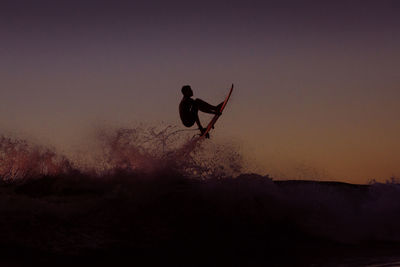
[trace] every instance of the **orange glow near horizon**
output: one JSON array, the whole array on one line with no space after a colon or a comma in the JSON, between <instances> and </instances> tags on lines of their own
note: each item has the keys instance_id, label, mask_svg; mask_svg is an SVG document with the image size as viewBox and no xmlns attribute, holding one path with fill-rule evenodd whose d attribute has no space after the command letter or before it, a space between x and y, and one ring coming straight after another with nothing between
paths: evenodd
<instances>
[{"instance_id":1,"label":"orange glow near horizon","mask_svg":"<svg viewBox=\"0 0 400 267\"><path fill-rule=\"evenodd\" d=\"M247 5L235 2L229 5L207 3L183 6L173 1L158 8L143 3L109 6L100 1L96 7L86 6L75 9L66 3L39 8L29 5L18 13L13 5L3 7L0 13L2 43L0 47L0 127L4 134L11 132L54 145L65 151L72 151L86 140L88 132L99 126L111 124L125 126L143 122L156 125L162 121L174 125L180 125L177 109L181 97L180 89L185 83L192 86L195 96L214 104L220 103L233 82L235 88L229 103L212 134L217 142L231 140L239 145L248 163L248 170L268 174L281 179L318 179L365 183L372 179L384 181L392 176L400 177L400 126L398 104L400 100L400 26L397 2L364 1L361 7L343 0L330 3L288 1L284 3L256 3Z\"/></svg>"}]
</instances>

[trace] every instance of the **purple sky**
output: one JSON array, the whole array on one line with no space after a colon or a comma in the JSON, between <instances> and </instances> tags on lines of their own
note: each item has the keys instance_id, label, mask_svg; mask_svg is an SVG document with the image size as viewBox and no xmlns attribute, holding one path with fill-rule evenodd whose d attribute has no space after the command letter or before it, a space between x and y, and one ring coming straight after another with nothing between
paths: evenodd
<instances>
[{"instance_id":1,"label":"purple sky","mask_svg":"<svg viewBox=\"0 0 400 267\"><path fill-rule=\"evenodd\" d=\"M181 85L191 84L196 96L215 104L222 100L230 84L235 83L236 89L229 106L215 133L215 139L229 138L238 140L247 156L258 162L260 170L282 178L296 177L330 179L362 183L374 178L385 179L392 175L400 176L400 125L398 105L400 97L400 1L395 1L216 1L6 1L0 2L0 126L5 131L21 131L66 148L86 130L103 121L124 125L134 122L149 121L156 124L162 120L176 125L180 123L177 111Z\"/></svg>"}]
</instances>

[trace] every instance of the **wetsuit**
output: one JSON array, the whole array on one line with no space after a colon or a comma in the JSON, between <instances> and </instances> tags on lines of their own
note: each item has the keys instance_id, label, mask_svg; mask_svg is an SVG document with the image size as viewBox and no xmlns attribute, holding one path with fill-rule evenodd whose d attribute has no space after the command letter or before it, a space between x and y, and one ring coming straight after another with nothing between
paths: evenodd
<instances>
[{"instance_id":1,"label":"wetsuit","mask_svg":"<svg viewBox=\"0 0 400 267\"><path fill-rule=\"evenodd\" d=\"M200 99L195 99L195 100L190 97L186 97L184 96L180 103L179 108L180 117L182 121L182 123L187 127L192 127L196 121L200 129L201 125L199 120L198 113L199 110L206 113L215 114L217 109L217 107L211 105L204 101Z\"/></svg>"}]
</instances>

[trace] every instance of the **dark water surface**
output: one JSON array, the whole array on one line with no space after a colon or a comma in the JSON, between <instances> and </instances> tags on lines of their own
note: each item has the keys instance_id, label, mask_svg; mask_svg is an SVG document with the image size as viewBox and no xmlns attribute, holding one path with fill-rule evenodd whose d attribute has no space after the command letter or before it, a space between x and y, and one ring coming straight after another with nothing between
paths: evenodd
<instances>
[{"instance_id":1,"label":"dark water surface","mask_svg":"<svg viewBox=\"0 0 400 267\"><path fill-rule=\"evenodd\" d=\"M381 264L399 261L400 249L400 191L397 184L352 185L343 183L300 181L274 181L269 178L253 174L245 174L235 178L197 180L172 171L148 174L136 172L120 173L102 177L94 177L77 173L63 176L43 177L17 182L3 182L0 187L0 262L2 266L55 265L59 266L88 265L104 266L130 264L186 266L375 266L397 266Z\"/></svg>"}]
</instances>

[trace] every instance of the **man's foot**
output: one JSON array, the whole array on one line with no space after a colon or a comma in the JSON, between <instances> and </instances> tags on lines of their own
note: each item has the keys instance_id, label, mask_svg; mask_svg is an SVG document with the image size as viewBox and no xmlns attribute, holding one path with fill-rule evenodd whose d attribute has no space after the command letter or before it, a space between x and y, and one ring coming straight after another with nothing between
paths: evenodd
<instances>
[{"instance_id":1,"label":"man's foot","mask_svg":"<svg viewBox=\"0 0 400 267\"><path fill-rule=\"evenodd\" d=\"M205 128L199 128L199 129L201 132L201 136L204 134L207 129ZM208 132L205 136L205 138L210 138L210 137Z\"/></svg>"},{"instance_id":2,"label":"man's foot","mask_svg":"<svg viewBox=\"0 0 400 267\"><path fill-rule=\"evenodd\" d=\"M221 109L224 102L222 102L216 106L215 110L215 114L217 115L221 115L222 114Z\"/></svg>"}]
</instances>

